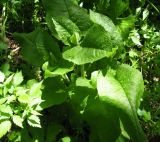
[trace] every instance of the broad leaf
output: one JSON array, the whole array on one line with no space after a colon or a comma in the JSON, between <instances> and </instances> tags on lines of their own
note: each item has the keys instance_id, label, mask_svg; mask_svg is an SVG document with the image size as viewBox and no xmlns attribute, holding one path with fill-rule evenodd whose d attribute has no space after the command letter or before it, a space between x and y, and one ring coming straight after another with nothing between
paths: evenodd
<instances>
[{"instance_id":1,"label":"broad leaf","mask_svg":"<svg viewBox=\"0 0 160 142\"><path fill-rule=\"evenodd\" d=\"M11 122L9 120L5 120L5 121L0 122L0 138L2 138L11 128Z\"/></svg>"},{"instance_id":2,"label":"broad leaf","mask_svg":"<svg viewBox=\"0 0 160 142\"><path fill-rule=\"evenodd\" d=\"M43 83L44 87L42 94L42 100L43 98L44 102L42 102L41 106L43 109L56 105L60 104L66 101L68 97L67 93L65 89L66 88L62 80L61 81L61 77L57 76L58 77L48 78L46 80L45 79Z\"/></svg>"},{"instance_id":3,"label":"broad leaf","mask_svg":"<svg viewBox=\"0 0 160 142\"><path fill-rule=\"evenodd\" d=\"M110 0L110 5L105 11L105 13L114 19L118 17L122 14L124 13L122 12L124 12L128 9L129 5L129 0Z\"/></svg>"},{"instance_id":4,"label":"broad leaf","mask_svg":"<svg viewBox=\"0 0 160 142\"><path fill-rule=\"evenodd\" d=\"M46 61L50 60L50 59L55 62L61 56L60 51L58 45L47 32L43 31L39 28L37 28L34 32L26 34L24 33L14 33L14 38L19 42L22 47L22 49L21 53L24 59L30 63L31 64L36 66L40 66Z\"/></svg>"},{"instance_id":5,"label":"broad leaf","mask_svg":"<svg viewBox=\"0 0 160 142\"><path fill-rule=\"evenodd\" d=\"M85 120L89 125L91 131L89 137L89 141L94 142L115 142L120 133L119 119L117 113L116 109L115 109L111 106L108 104L104 104L97 99L93 99L89 101L88 102L88 106L87 106L83 115L83 116Z\"/></svg>"},{"instance_id":6,"label":"broad leaf","mask_svg":"<svg viewBox=\"0 0 160 142\"><path fill-rule=\"evenodd\" d=\"M108 51L100 49L92 48L88 48L84 47L84 48L80 46L75 46L77 47L74 47L68 50L63 53L63 58L67 60L76 64L80 65L88 63L92 63L96 61L105 57L109 57L114 55L115 54L115 50Z\"/></svg>"},{"instance_id":7,"label":"broad leaf","mask_svg":"<svg viewBox=\"0 0 160 142\"><path fill-rule=\"evenodd\" d=\"M48 126L47 129L47 131L46 142L56 141L57 136L63 129L64 128L60 125L56 123L51 122Z\"/></svg>"},{"instance_id":8,"label":"broad leaf","mask_svg":"<svg viewBox=\"0 0 160 142\"><path fill-rule=\"evenodd\" d=\"M47 61L44 65L43 63L42 69L46 72L44 74L45 78L52 77L56 75L63 75L73 70L73 63L67 61L63 59L60 59L59 62L56 62L58 63L52 66L51 67Z\"/></svg>"},{"instance_id":9,"label":"broad leaf","mask_svg":"<svg viewBox=\"0 0 160 142\"><path fill-rule=\"evenodd\" d=\"M54 17L63 16L68 18L74 22L78 26L80 30L85 31L92 25L92 23L89 18L89 15L88 15L86 10L82 8L81 8L75 4L70 0L43 0L43 3L47 14L46 16L46 20L49 27L52 32L55 32L55 30L53 26L52 19ZM82 18L79 18L80 17Z\"/></svg>"},{"instance_id":10,"label":"broad leaf","mask_svg":"<svg viewBox=\"0 0 160 142\"><path fill-rule=\"evenodd\" d=\"M133 141L140 142L145 142L147 141L145 137L141 127L138 120L137 113L137 108L139 107L141 96L142 98L143 93L143 89L144 89L142 76L140 72L135 69L134 69L127 65L122 65L118 67L116 74L116 78L112 77L114 76L106 75L107 76L100 75L97 80L97 85L98 93L100 97L101 100L108 104L110 104L117 108L121 110L120 113L120 117L125 128Z\"/></svg>"},{"instance_id":11,"label":"broad leaf","mask_svg":"<svg viewBox=\"0 0 160 142\"><path fill-rule=\"evenodd\" d=\"M130 31L134 28L136 20L136 17L131 15L129 16L119 20L119 22L118 26L120 30L123 37L124 38L128 38Z\"/></svg>"},{"instance_id":12,"label":"broad leaf","mask_svg":"<svg viewBox=\"0 0 160 142\"><path fill-rule=\"evenodd\" d=\"M41 82L35 83L34 83L30 89L29 94L31 97L35 98L40 97L42 93L41 90L42 84L42 80Z\"/></svg>"},{"instance_id":13,"label":"broad leaf","mask_svg":"<svg viewBox=\"0 0 160 142\"><path fill-rule=\"evenodd\" d=\"M55 29L58 35L58 38L62 40L64 43L64 44L69 45L70 45L70 41L69 40L72 35L77 32L77 33L80 32L78 28L72 21L65 17L55 17L57 18L52 18L53 23L55 27Z\"/></svg>"},{"instance_id":14,"label":"broad leaf","mask_svg":"<svg viewBox=\"0 0 160 142\"><path fill-rule=\"evenodd\" d=\"M108 21L112 24L105 25L105 18L103 19L102 20L100 19L99 21L103 21L99 23L101 24L94 24L87 32L81 44L81 46L77 46L72 48L68 50L63 53L63 58L74 63L79 65L89 63L91 63L101 59L105 57L113 57L115 54L117 49L121 48L121 45L122 41L120 35L116 30L117 30L111 21ZM113 36L113 33L111 33L111 30L116 33L116 32L118 33ZM94 16L101 17L100 16L98 13L97 15L91 14L94 15L93 17L96 18ZM110 28L112 29L109 29Z\"/></svg>"},{"instance_id":15,"label":"broad leaf","mask_svg":"<svg viewBox=\"0 0 160 142\"><path fill-rule=\"evenodd\" d=\"M44 61L43 58L37 49L36 44L36 37L38 36L39 32L39 30L37 30L33 32L28 34L22 33L14 33L14 38L19 42L22 47L21 53L24 59L29 62L29 63L34 65L38 65L38 66L43 64Z\"/></svg>"},{"instance_id":16,"label":"broad leaf","mask_svg":"<svg viewBox=\"0 0 160 142\"><path fill-rule=\"evenodd\" d=\"M36 44L36 45L39 52L44 59L45 61L51 58L51 59L55 61L60 60L58 59L62 56L61 55L60 49L56 41L45 31L41 31L41 33L40 31L37 37Z\"/></svg>"},{"instance_id":17,"label":"broad leaf","mask_svg":"<svg viewBox=\"0 0 160 142\"><path fill-rule=\"evenodd\" d=\"M120 33L114 24L111 19L104 15L94 12L90 10L90 19L95 23L103 27L108 34L109 39L110 37L109 41L107 40L106 39L107 43L109 42L113 43L112 44L111 48L113 46L121 48L123 44L121 35ZM95 33L98 33L98 31L95 31ZM97 38L99 37L98 35Z\"/></svg>"}]
</instances>

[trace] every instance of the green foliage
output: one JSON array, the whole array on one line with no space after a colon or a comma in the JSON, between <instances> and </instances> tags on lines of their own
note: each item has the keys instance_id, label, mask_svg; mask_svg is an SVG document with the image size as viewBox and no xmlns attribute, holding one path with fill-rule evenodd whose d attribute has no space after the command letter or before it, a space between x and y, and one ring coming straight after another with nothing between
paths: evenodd
<instances>
[{"instance_id":1,"label":"green foliage","mask_svg":"<svg viewBox=\"0 0 160 142\"><path fill-rule=\"evenodd\" d=\"M0 44L0 51L5 51L9 59L6 64L3 64L0 68L0 127L5 129L0 129L0 138L4 141L17 142L15 141L32 142L49 142L53 141L58 142L126 142L130 141L137 142L146 142L154 135L160 135L160 129L159 106L150 106L151 103L160 100L159 95L159 62L160 52L159 26L155 21L158 16L160 7L156 6L158 2L143 0L144 1L115 0L42 0L43 6L39 0L24 1L2 1L3 12L2 23L2 41ZM22 21L23 29L27 20L31 20L31 25L35 30L18 30L13 35L14 39L20 44L20 52L16 53L18 57L18 64L16 67L11 55L6 49L9 43L4 42L6 30L5 25L10 22L11 15L15 15L13 19ZM22 7L29 4L31 8L30 12L32 16L30 16L26 13L21 17ZM155 95L149 103L148 97ZM31 77L34 71L36 78ZM14 72L15 68L21 72ZM38 16L41 9L43 12ZM29 18L25 19L26 14ZM11 7L13 11L9 11Z\"/></svg>"},{"instance_id":2,"label":"green foliage","mask_svg":"<svg viewBox=\"0 0 160 142\"><path fill-rule=\"evenodd\" d=\"M13 73L9 76L8 77L1 73L0 93L0 124L2 129L0 131L0 135L1 139L8 131L10 131L12 125L14 124L22 128L26 119L27 119L29 125L33 126L34 127L41 127L40 125L40 121L39 117L40 113L39 114L40 109L39 105L40 105L42 101L41 96L41 88L42 82L36 82L36 80L30 80L25 84L21 84L24 80L22 74L22 72L15 72L17 73ZM33 86L32 84L31 86L30 82L34 82Z\"/></svg>"}]
</instances>

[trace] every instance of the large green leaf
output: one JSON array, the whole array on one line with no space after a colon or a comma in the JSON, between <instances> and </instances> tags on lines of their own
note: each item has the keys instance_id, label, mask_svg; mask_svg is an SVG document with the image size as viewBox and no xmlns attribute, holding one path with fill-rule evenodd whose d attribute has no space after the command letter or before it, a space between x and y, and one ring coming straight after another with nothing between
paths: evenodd
<instances>
[{"instance_id":1,"label":"large green leaf","mask_svg":"<svg viewBox=\"0 0 160 142\"><path fill-rule=\"evenodd\" d=\"M56 75L63 75L73 70L74 68L73 63L66 61L68 60L60 59L58 63L52 66L50 66L48 62L44 63L42 68L44 71L44 76L45 78L52 77Z\"/></svg>"},{"instance_id":2,"label":"large green leaf","mask_svg":"<svg viewBox=\"0 0 160 142\"><path fill-rule=\"evenodd\" d=\"M88 123L86 124L89 125L90 130L89 141L92 142L107 142L105 141L111 142L115 142L115 141L120 133L119 120L118 122L119 118L118 115L113 107L109 105L107 106L98 100L97 94L97 90L90 84L90 80L89 80L85 78L77 78L77 79L74 86L74 88L72 84L71 93L71 103L73 107L74 113L75 111L74 116L72 113L72 117L70 120L74 125L77 124L78 126L82 124L77 120L81 119ZM79 125L76 123L80 123Z\"/></svg>"},{"instance_id":3,"label":"large green leaf","mask_svg":"<svg viewBox=\"0 0 160 142\"><path fill-rule=\"evenodd\" d=\"M107 32L103 27L97 24L94 24L87 32L81 44L84 47L88 47L92 48L101 49L108 51L112 50L112 48L114 48L118 47L118 46L120 42L121 41L115 39L118 37L118 34L116 38L113 38L111 33ZM118 42L115 42L116 41Z\"/></svg>"},{"instance_id":4,"label":"large green leaf","mask_svg":"<svg viewBox=\"0 0 160 142\"><path fill-rule=\"evenodd\" d=\"M95 23L103 27L108 34L109 39L110 37L109 41L107 40L104 42L110 42L113 44L111 45L116 47L118 46L119 48L123 45L122 38L120 33L114 24L111 19L106 16L99 13L94 12L90 10L90 19ZM98 30L97 32L95 31L96 34L94 35L98 34ZM98 39L98 36L97 37Z\"/></svg>"},{"instance_id":5,"label":"large green leaf","mask_svg":"<svg viewBox=\"0 0 160 142\"><path fill-rule=\"evenodd\" d=\"M55 17L57 18L52 18L53 23L55 27L55 29L58 35L58 38L62 40L64 43L64 44L69 45L70 45L69 41L71 36L75 33L78 32L76 33L80 32L78 28L72 21L65 17Z\"/></svg>"},{"instance_id":6,"label":"large green leaf","mask_svg":"<svg viewBox=\"0 0 160 142\"><path fill-rule=\"evenodd\" d=\"M114 19L118 17L122 14L124 13L122 12L124 12L128 9L129 5L129 0L110 0L110 6L106 9L105 10L105 14L109 15L110 17Z\"/></svg>"},{"instance_id":7,"label":"large green leaf","mask_svg":"<svg viewBox=\"0 0 160 142\"><path fill-rule=\"evenodd\" d=\"M138 70L134 69L127 65L122 65L117 68L115 79L113 76L109 75L104 76L100 74L97 80L97 85L98 93L100 97L101 100L108 104L112 105L116 108L120 110L119 114L125 129L126 129L132 140L138 142L145 142L147 141L145 137L141 127L138 120L137 113L137 108L139 107L141 96L142 98L144 86L143 85L143 79L141 74Z\"/></svg>"},{"instance_id":8,"label":"large green leaf","mask_svg":"<svg viewBox=\"0 0 160 142\"><path fill-rule=\"evenodd\" d=\"M60 56L61 56L60 51L56 42L51 38L47 32L43 31L39 28L32 32L27 34L25 33L14 33L14 38L19 42L22 47L21 53L24 59L30 63L30 64L38 66L42 65L45 61L51 59L56 61L57 58L57 61Z\"/></svg>"},{"instance_id":9,"label":"large green leaf","mask_svg":"<svg viewBox=\"0 0 160 142\"><path fill-rule=\"evenodd\" d=\"M59 59L61 56L60 50L58 45L49 34L45 31L40 31L36 39L36 45L37 49L41 56L42 58L43 56L43 60L48 61L50 59L52 59L53 62L53 60L55 61L59 60Z\"/></svg>"},{"instance_id":10,"label":"large green leaf","mask_svg":"<svg viewBox=\"0 0 160 142\"><path fill-rule=\"evenodd\" d=\"M83 116L84 116L85 121L89 124L91 132L90 133L89 141L92 142L115 142L118 137L120 133L119 119L118 114L114 108L115 107L110 106L109 104L105 105L97 99L98 100L94 99L89 104L89 101L87 102L88 104L86 108Z\"/></svg>"},{"instance_id":11,"label":"large green leaf","mask_svg":"<svg viewBox=\"0 0 160 142\"><path fill-rule=\"evenodd\" d=\"M56 31L55 30L52 22L52 18L54 17L63 16L68 18L72 20L80 29L80 30L84 31L88 29L91 25L92 23L89 18L89 15L88 15L86 10L80 7L75 4L70 0L43 0L43 3L47 14L46 16L46 20L49 27L52 32Z\"/></svg>"},{"instance_id":12,"label":"large green leaf","mask_svg":"<svg viewBox=\"0 0 160 142\"><path fill-rule=\"evenodd\" d=\"M44 79L43 85L44 83L44 87L42 95L42 100L43 100L45 101L41 103L41 107L44 109L52 106L60 104L66 101L67 97L68 97L67 93L65 89L66 88L62 80L61 81L61 77L57 76L58 77L48 78L45 80Z\"/></svg>"},{"instance_id":13,"label":"large green leaf","mask_svg":"<svg viewBox=\"0 0 160 142\"><path fill-rule=\"evenodd\" d=\"M57 136L63 129L63 127L59 124L52 122L51 123L47 123L49 124L47 128L47 131L46 142L56 141Z\"/></svg>"},{"instance_id":14,"label":"large green leaf","mask_svg":"<svg viewBox=\"0 0 160 142\"><path fill-rule=\"evenodd\" d=\"M90 11L90 17L93 22L95 22L95 24L91 27L90 27L81 43L81 46L85 48L80 48L76 47L64 52L63 57L67 60L71 61L77 64L81 64L90 63L101 59L105 57L113 57L115 54L116 49L121 50L123 44L121 36L119 32L111 20L107 17L94 12ZM78 55L80 56L76 56L76 54Z\"/></svg>"},{"instance_id":15,"label":"large green leaf","mask_svg":"<svg viewBox=\"0 0 160 142\"><path fill-rule=\"evenodd\" d=\"M21 53L24 59L30 63L34 65L41 65L44 61L37 49L35 43L36 45L36 38L39 32L40 31L35 31L33 32L28 34L24 33L14 33L14 37L20 44L22 46Z\"/></svg>"},{"instance_id":16,"label":"large green leaf","mask_svg":"<svg viewBox=\"0 0 160 142\"><path fill-rule=\"evenodd\" d=\"M124 38L128 38L130 31L134 28L136 20L136 17L132 15L129 16L121 19L120 18L118 26L121 32L121 34L123 37Z\"/></svg>"},{"instance_id":17,"label":"large green leaf","mask_svg":"<svg viewBox=\"0 0 160 142\"><path fill-rule=\"evenodd\" d=\"M88 63L92 63L92 62L96 61L105 57L109 57L114 55L115 53L115 49L112 51L113 50L109 51L108 51L100 49L92 48L88 48L79 46L75 46L77 47L74 47L68 50L63 53L63 58L76 64L80 65Z\"/></svg>"}]
</instances>

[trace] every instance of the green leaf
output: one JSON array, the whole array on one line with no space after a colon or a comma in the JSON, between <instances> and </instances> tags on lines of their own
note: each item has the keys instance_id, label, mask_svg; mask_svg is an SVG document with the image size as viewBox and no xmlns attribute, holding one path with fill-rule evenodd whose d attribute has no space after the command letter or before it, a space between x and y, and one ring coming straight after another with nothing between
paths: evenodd
<instances>
[{"instance_id":1,"label":"green leaf","mask_svg":"<svg viewBox=\"0 0 160 142\"><path fill-rule=\"evenodd\" d=\"M49 27L52 32L54 33L55 31L52 21L52 18L62 16L68 18L74 22L79 28L80 30L85 31L92 25L92 23L89 18L89 16L86 10L80 7L75 4L70 0L43 0L43 3L47 14L46 16L46 20ZM82 18L79 18L80 17Z\"/></svg>"},{"instance_id":2,"label":"green leaf","mask_svg":"<svg viewBox=\"0 0 160 142\"><path fill-rule=\"evenodd\" d=\"M101 100L108 104L112 105L116 108L121 110L120 113L120 117L125 128L133 141L140 142L146 142L147 140L143 132L138 120L137 114L137 110L139 106L141 97L142 97L144 88L142 75L138 70L134 69L127 65L122 65L117 68L116 74L116 78L113 77L109 75L104 76L100 75L97 80L97 85L98 93L100 97Z\"/></svg>"},{"instance_id":3,"label":"green leaf","mask_svg":"<svg viewBox=\"0 0 160 142\"><path fill-rule=\"evenodd\" d=\"M136 20L136 17L132 15L129 16L121 19L119 19L119 23L118 26L124 39L127 38L128 38L130 31L134 28Z\"/></svg>"},{"instance_id":4,"label":"green leaf","mask_svg":"<svg viewBox=\"0 0 160 142\"><path fill-rule=\"evenodd\" d=\"M23 94L18 97L18 101L21 103L27 104L31 101L29 95L27 94Z\"/></svg>"},{"instance_id":5,"label":"green leaf","mask_svg":"<svg viewBox=\"0 0 160 142\"><path fill-rule=\"evenodd\" d=\"M71 142L71 141L70 137L65 137L61 139L61 142Z\"/></svg>"},{"instance_id":6,"label":"green leaf","mask_svg":"<svg viewBox=\"0 0 160 142\"><path fill-rule=\"evenodd\" d=\"M111 47L115 47L113 46L117 47L121 48L123 45L122 38L120 33L117 28L114 24L111 19L106 16L99 13L94 12L90 10L90 19L95 23L103 27L107 33L108 35L108 40L107 38L106 42L107 40L106 45L109 41L112 45L112 46L110 45ZM94 34L90 37L92 38L92 36L94 37L95 35L99 34L99 36L97 36L97 38L101 35L100 34L98 31L95 31L96 34L91 33ZM98 39L97 40L98 41L103 41ZM94 39L96 40L96 38Z\"/></svg>"},{"instance_id":7,"label":"green leaf","mask_svg":"<svg viewBox=\"0 0 160 142\"><path fill-rule=\"evenodd\" d=\"M31 64L34 65L38 66L43 64L44 61L43 58L39 52L36 46L36 39L40 31L39 30L38 28L36 31L35 29L35 31L28 34L24 33L14 33L14 35L13 35L15 39L19 42L22 47L21 53L24 59Z\"/></svg>"},{"instance_id":8,"label":"green leaf","mask_svg":"<svg viewBox=\"0 0 160 142\"><path fill-rule=\"evenodd\" d=\"M1 105L7 101L7 97L5 98L0 98L0 105Z\"/></svg>"},{"instance_id":9,"label":"green leaf","mask_svg":"<svg viewBox=\"0 0 160 142\"><path fill-rule=\"evenodd\" d=\"M40 105L43 109L56 105L58 105L66 101L68 97L67 93L65 89L66 88L62 80L61 81L61 77L57 76L58 77L48 78L45 80L44 80L43 84L44 86L42 98L45 101Z\"/></svg>"},{"instance_id":10,"label":"green leaf","mask_svg":"<svg viewBox=\"0 0 160 142\"><path fill-rule=\"evenodd\" d=\"M79 33L80 32L78 28L72 21L65 17L55 17L57 18L52 18L53 23L55 27L55 29L58 35L58 38L63 41L64 44L69 45L70 45L69 40L70 38L75 32Z\"/></svg>"},{"instance_id":11,"label":"green leaf","mask_svg":"<svg viewBox=\"0 0 160 142\"><path fill-rule=\"evenodd\" d=\"M9 85L11 82L13 78L14 74L11 75L5 80L4 85Z\"/></svg>"},{"instance_id":12,"label":"green leaf","mask_svg":"<svg viewBox=\"0 0 160 142\"><path fill-rule=\"evenodd\" d=\"M74 87L72 85L71 91L72 93L70 95L71 99L71 103L73 106L76 113L78 113L83 114L85 109L86 109L86 105L87 107L89 97L91 97L95 96L96 92L92 86L91 87L90 81L84 78L79 77L78 79L77 77L76 83Z\"/></svg>"},{"instance_id":13,"label":"green leaf","mask_svg":"<svg viewBox=\"0 0 160 142\"><path fill-rule=\"evenodd\" d=\"M27 120L28 124L33 127L37 127L41 128L40 120L38 116L34 115L30 115Z\"/></svg>"},{"instance_id":14,"label":"green leaf","mask_svg":"<svg viewBox=\"0 0 160 142\"><path fill-rule=\"evenodd\" d=\"M8 105L0 105L0 113L3 113L3 115L10 116L13 114L12 108Z\"/></svg>"},{"instance_id":15,"label":"green leaf","mask_svg":"<svg viewBox=\"0 0 160 142\"><path fill-rule=\"evenodd\" d=\"M90 130L89 141L94 142L115 142L119 135L120 135L120 131L119 120L116 110L111 106L108 104L104 104L97 99L90 99L88 102L87 108L86 108L84 113L83 116L85 120L88 124L90 128Z\"/></svg>"},{"instance_id":16,"label":"green leaf","mask_svg":"<svg viewBox=\"0 0 160 142\"><path fill-rule=\"evenodd\" d=\"M32 101L30 101L29 106L32 107L36 105L39 105L43 102L45 101L43 100L39 97L40 98L31 98Z\"/></svg>"},{"instance_id":17,"label":"green leaf","mask_svg":"<svg viewBox=\"0 0 160 142\"><path fill-rule=\"evenodd\" d=\"M94 24L87 32L81 44L82 47L77 46L68 50L63 53L63 58L67 60L75 63L79 65L83 64L88 63L94 62L101 59L105 57L113 57L115 54L117 49L121 49L122 43L121 37L116 28L113 24L111 20L107 23L109 24L104 24L108 21L104 21L107 19L105 19L106 17L99 19L99 21L102 21L98 23L100 24ZM94 14L92 11L93 14L92 15L93 19L97 17L101 17L102 16L98 14ZM115 34L114 36L114 32L115 30ZM110 22L111 24L108 23ZM102 25L104 26L101 26ZM110 28L112 29L109 29Z\"/></svg>"},{"instance_id":18,"label":"green leaf","mask_svg":"<svg viewBox=\"0 0 160 142\"><path fill-rule=\"evenodd\" d=\"M110 5L105 11L105 13L114 19L120 16L121 15L128 9L129 5L129 0L110 0Z\"/></svg>"},{"instance_id":19,"label":"green leaf","mask_svg":"<svg viewBox=\"0 0 160 142\"><path fill-rule=\"evenodd\" d=\"M109 57L115 54L115 51L106 51L101 49L91 48L85 48L84 46L84 48L80 46L75 46L77 47L74 47L68 50L63 53L63 58L67 60L76 64L80 65L88 63L92 63L105 57Z\"/></svg>"},{"instance_id":20,"label":"green leaf","mask_svg":"<svg viewBox=\"0 0 160 142\"><path fill-rule=\"evenodd\" d=\"M29 93L30 96L34 98L39 97L40 97L42 93L41 90L42 84L42 80L41 82L35 83L31 86Z\"/></svg>"},{"instance_id":21,"label":"green leaf","mask_svg":"<svg viewBox=\"0 0 160 142\"><path fill-rule=\"evenodd\" d=\"M19 42L22 47L22 49L21 53L24 59L30 63L31 64L37 66L41 66L44 62L49 60L51 59L55 61L62 56L61 55L58 45L48 33L39 28L36 29L36 30L32 32L27 34L23 33L14 33L14 38Z\"/></svg>"},{"instance_id":22,"label":"green leaf","mask_svg":"<svg viewBox=\"0 0 160 142\"><path fill-rule=\"evenodd\" d=\"M61 55L60 49L58 45L52 37L45 31L41 31L37 36L36 45L39 52L45 61L49 61L47 60L51 59L55 61L60 60L58 59L62 56Z\"/></svg>"},{"instance_id":23,"label":"green leaf","mask_svg":"<svg viewBox=\"0 0 160 142\"><path fill-rule=\"evenodd\" d=\"M22 72L18 72L14 74L13 79L13 85L16 86L20 85L22 83L23 79Z\"/></svg>"},{"instance_id":24,"label":"green leaf","mask_svg":"<svg viewBox=\"0 0 160 142\"><path fill-rule=\"evenodd\" d=\"M45 78L52 77L54 77L56 75L63 75L73 70L73 63L67 61L63 59L60 59L58 63L52 66L48 64L50 63L46 62L47 63L43 64L42 69L46 72L44 74Z\"/></svg>"},{"instance_id":25,"label":"green leaf","mask_svg":"<svg viewBox=\"0 0 160 142\"><path fill-rule=\"evenodd\" d=\"M11 128L11 122L9 120L5 120L5 121L0 122L0 129L1 127L0 132L0 138L2 138Z\"/></svg>"},{"instance_id":26,"label":"green leaf","mask_svg":"<svg viewBox=\"0 0 160 142\"><path fill-rule=\"evenodd\" d=\"M10 72L9 69L10 71L10 67L9 63L5 63L0 67L1 71L6 75L4 76L9 76Z\"/></svg>"},{"instance_id":27,"label":"green leaf","mask_svg":"<svg viewBox=\"0 0 160 142\"><path fill-rule=\"evenodd\" d=\"M149 15L149 10L147 9L146 8L143 12L143 18L141 19L145 20Z\"/></svg>"},{"instance_id":28,"label":"green leaf","mask_svg":"<svg viewBox=\"0 0 160 142\"><path fill-rule=\"evenodd\" d=\"M13 117L12 118L14 123L18 126L22 128L23 128L23 124L21 123L23 123L23 119L18 115L13 115Z\"/></svg>"},{"instance_id":29,"label":"green leaf","mask_svg":"<svg viewBox=\"0 0 160 142\"><path fill-rule=\"evenodd\" d=\"M8 48L8 45L5 43L0 41L0 51L4 50Z\"/></svg>"},{"instance_id":30,"label":"green leaf","mask_svg":"<svg viewBox=\"0 0 160 142\"><path fill-rule=\"evenodd\" d=\"M133 108L136 108L134 109L138 110L140 103L140 101L143 95L144 89L144 84L143 80L142 73L135 69L130 67L130 66L124 64L124 65L119 66L117 69L117 73L116 77L117 79L121 84L124 90L125 91L128 98L131 102L130 102Z\"/></svg>"},{"instance_id":31,"label":"green leaf","mask_svg":"<svg viewBox=\"0 0 160 142\"><path fill-rule=\"evenodd\" d=\"M47 131L46 142L56 141L57 136L63 129L64 128L60 125L56 123L51 122L48 126L47 129Z\"/></svg>"}]
</instances>

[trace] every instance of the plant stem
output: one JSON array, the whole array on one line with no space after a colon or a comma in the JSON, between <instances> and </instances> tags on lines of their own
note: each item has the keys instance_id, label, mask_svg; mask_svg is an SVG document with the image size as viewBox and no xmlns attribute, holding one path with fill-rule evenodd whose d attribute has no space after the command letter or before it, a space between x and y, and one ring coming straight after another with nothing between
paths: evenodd
<instances>
[{"instance_id":1,"label":"plant stem","mask_svg":"<svg viewBox=\"0 0 160 142\"><path fill-rule=\"evenodd\" d=\"M84 66L83 64L81 67L81 76L84 77L85 77L85 73Z\"/></svg>"}]
</instances>

